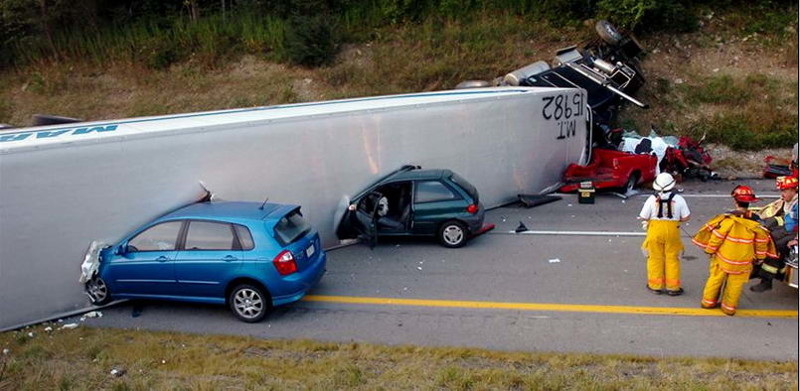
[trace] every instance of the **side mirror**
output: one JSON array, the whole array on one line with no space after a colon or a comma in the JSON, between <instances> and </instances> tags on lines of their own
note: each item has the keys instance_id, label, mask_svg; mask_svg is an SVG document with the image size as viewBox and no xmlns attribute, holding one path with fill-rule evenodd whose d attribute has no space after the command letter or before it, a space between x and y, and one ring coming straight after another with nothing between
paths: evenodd
<instances>
[{"instance_id":1,"label":"side mirror","mask_svg":"<svg viewBox=\"0 0 800 391\"><path fill-rule=\"evenodd\" d=\"M131 246L128 244L124 244L115 248L114 253L114 254L119 256L123 256L129 253L134 252L136 251L135 247Z\"/></svg>"}]
</instances>

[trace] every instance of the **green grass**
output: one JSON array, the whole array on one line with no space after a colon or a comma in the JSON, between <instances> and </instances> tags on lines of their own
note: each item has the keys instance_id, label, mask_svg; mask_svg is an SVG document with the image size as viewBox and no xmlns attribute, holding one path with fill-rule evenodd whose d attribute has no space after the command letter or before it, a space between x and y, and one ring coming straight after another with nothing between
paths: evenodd
<instances>
[{"instance_id":1,"label":"green grass","mask_svg":"<svg viewBox=\"0 0 800 391\"><path fill-rule=\"evenodd\" d=\"M671 134L685 134L698 138L705 134L710 142L721 143L737 150L758 150L768 148L784 148L796 142L798 125L797 108L797 82L781 79L761 73L737 74L696 75L685 83L677 85L664 78L657 78L643 89L644 99L654 107L654 114L627 108L622 117L623 123L642 129L650 123L654 123Z\"/></svg>"},{"instance_id":2,"label":"green grass","mask_svg":"<svg viewBox=\"0 0 800 391\"><path fill-rule=\"evenodd\" d=\"M281 18L244 14L229 14L225 21L211 14L196 23L176 20L170 28L154 23L100 31L59 35L57 62L32 47L28 65L0 72L0 121L25 126L33 113L51 113L93 120L140 116L445 89L469 79L490 80L537 60L550 60L555 50L596 36L590 25L555 25L542 18L531 24L532 2L509 0L507 9L488 8L450 17L400 18L393 23L384 18L389 9L353 8L335 18L347 43L331 64L313 69L286 65L286 22ZM768 39L796 41L796 20L780 30L764 30L759 39L742 40L747 36L729 26L774 20L777 16L745 7L738 11L718 10L701 31L690 34L645 37L642 41L646 48L660 48L660 53L649 53L643 63L647 83L637 96L651 105L650 111L626 107L617 123L644 132L653 124L667 134L699 136L706 133L711 141L720 142L741 150L792 146L797 134L797 43L774 47ZM683 42L673 55L681 57L669 67L661 61L674 40ZM760 59L756 62L738 64L732 57Z\"/></svg>"},{"instance_id":3,"label":"green grass","mask_svg":"<svg viewBox=\"0 0 800 391\"><path fill-rule=\"evenodd\" d=\"M244 337L194 335L177 333L82 328L44 332L45 325L19 331L0 334L0 348L11 351L0 357L0 389L34 390L39 389L112 390L176 389L210 390L223 389L328 389L385 390L406 389L429 390L439 389L458 390L507 389L536 390L788 390L797 388L798 366L796 362L773 362L724 359L658 358L616 355L562 354L503 352L461 348L394 347L355 343L323 343L301 340L262 340ZM126 372L118 377L109 374L114 367ZM32 330L34 338L26 336Z\"/></svg>"}]
</instances>

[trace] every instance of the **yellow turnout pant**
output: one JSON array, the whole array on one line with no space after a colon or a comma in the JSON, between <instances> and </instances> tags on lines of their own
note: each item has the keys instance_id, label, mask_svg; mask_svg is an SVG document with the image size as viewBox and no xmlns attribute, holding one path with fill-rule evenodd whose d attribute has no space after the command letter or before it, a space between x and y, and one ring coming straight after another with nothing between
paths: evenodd
<instances>
[{"instance_id":1,"label":"yellow turnout pant","mask_svg":"<svg viewBox=\"0 0 800 391\"><path fill-rule=\"evenodd\" d=\"M675 291L681 289L680 272L680 262L679 257L684 248L680 238L679 221L651 220L648 223L647 235L641 247L648 252L647 269L649 289L661 290L666 286L666 290Z\"/></svg>"},{"instance_id":2,"label":"yellow turnout pant","mask_svg":"<svg viewBox=\"0 0 800 391\"><path fill-rule=\"evenodd\" d=\"M701 306L705 308L713 308L720 305L723 312L730 315L734 315L742 292L743 287L749 280L750 271L734 274L730 274L724 271L720 266L721 261L715 257L710 261L709 272L709 277L704 288ZM725 285L724 291L720 294L723 284Z\"/></svg>"}]
</instances>

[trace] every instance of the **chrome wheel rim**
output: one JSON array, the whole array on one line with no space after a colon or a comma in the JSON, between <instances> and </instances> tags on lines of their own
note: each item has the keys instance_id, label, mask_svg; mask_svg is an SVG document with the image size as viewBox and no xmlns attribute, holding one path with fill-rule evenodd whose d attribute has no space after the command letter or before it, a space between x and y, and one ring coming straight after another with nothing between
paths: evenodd
<instances>
[{"instance_id":1,"label":"chrome wheel rim","mask_svg":"<svg viewBox=\"0 0 800 391\"><path fill-rule=\"evenodd\" d=\"M257 317L264 311L264 303L260 293L252 289L247 288L238 290L234 296L234 308L239 315L245 318L252 319Z\"/></svg>"},{"instance_id":2,"label":"chrome wheel rim","mask_svg":"<svg viewBox=\"0 0 800 391\"><path fill-rule=\"evenodd\" d=\"M96 278L91 280L87 285L87 292L91 299L93 303L102 302L106 298L108 293L108 289L104 281L100 278Z\"/></svg>"},{"instance_id":3,"label":"chrome wheel rim","mask_svg":"<svg viewBox=\"0 0 800 391\"><path fill-rule=\"evenodd\" d=\"M463 239L464 235L464 231L459 226L455 225L448 225L443 231L443 238L445 242L451 245L455 245L460 243Z\"/></svg>"}]
</instances>

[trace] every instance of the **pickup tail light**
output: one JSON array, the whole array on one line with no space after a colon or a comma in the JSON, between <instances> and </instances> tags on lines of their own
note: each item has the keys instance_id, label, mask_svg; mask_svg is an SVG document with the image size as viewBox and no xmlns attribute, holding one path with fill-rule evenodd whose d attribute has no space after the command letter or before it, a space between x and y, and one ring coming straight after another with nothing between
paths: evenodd
<instances>
[{"instance_id":1,"label":"pickup tail light","mask_svg":"<svg viewBox=\"0 0 800 391\"><path fill-rule=\"evenodd\" d=\"M471 214L475 214L478 212L479 208L476 204L470 204L466 209L467 212Z\"/></svg>"},{"instance_id":2,"label":"pickup tail light","mask_svg":"<svg viewBox=\"0 0 800 391\"><path fill-rule=\"evenodd\" d=\"M274 258L273 263L280 275L288 275L297 272L297 265L293 255L289 250L283 250L279 255Z\"/></svg>"}]
</instances>

